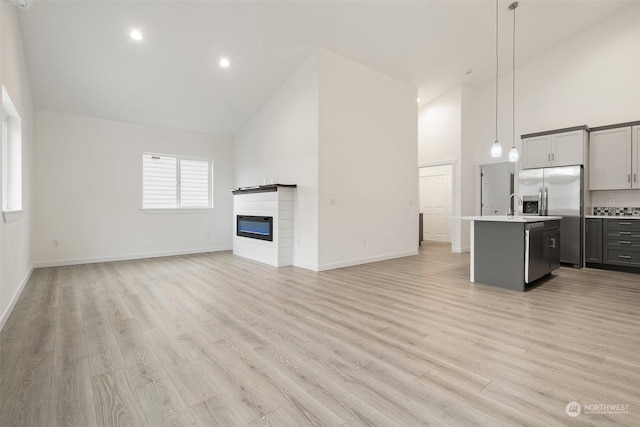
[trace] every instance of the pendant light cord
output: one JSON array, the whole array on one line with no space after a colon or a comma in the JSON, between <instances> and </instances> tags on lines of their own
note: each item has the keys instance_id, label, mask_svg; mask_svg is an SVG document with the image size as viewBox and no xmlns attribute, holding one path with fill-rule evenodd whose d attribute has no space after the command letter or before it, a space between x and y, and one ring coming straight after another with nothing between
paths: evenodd
<instances>
[{"instance_id":1,"label":"pendant light cord","mask_svg":"<svg viewBox=\"0 0 640 427\"><path fill-rule=\"evenodd\" d=\"M499 141L498 140L498 88L499 68L498 70L499 63L498 58L499 60L498 49L498 12L499 2L500 1L496 0L496 44L495 42L496 48L496 73L495 104L495 142Z\"/></svg>"},{"instance_id":2,"label":"pendant light cord","mask_svg":"<svg viewBox=\"0 0 640 427\"><path fill-rule=\"evenodd\" d=\"M515 148L515 64L516 42L516 15L517 1L513 10L513 41L512 64L512 118L513 122L512 127L512 148Z\"/></svg>"}]
</instances>

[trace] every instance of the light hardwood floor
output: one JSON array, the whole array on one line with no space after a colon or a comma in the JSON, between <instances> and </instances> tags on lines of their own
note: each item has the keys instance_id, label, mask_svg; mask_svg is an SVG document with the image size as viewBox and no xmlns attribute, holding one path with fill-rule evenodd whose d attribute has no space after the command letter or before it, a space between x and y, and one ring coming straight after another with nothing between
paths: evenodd
<instances>
[{"instance_id":1,"label":"light hardwood floor","mask_svg":"<svg viewBox=\"0 0 640 427\"><path fill-rule=\"evenodd\" d=\"M424 244L418 256L319 273L291 267L278 269L222 253L42 269L36 269L0 335L0 426L185 426L246 425L407 426L428 424L461 426L560 425L640 425L640 275L585 269L560 268L552 279L525 294L468 283L469 254L451 254L447 245ZM627 414L585 414L585 404L628 404ZM582 404L583 412L573 419L564 410L571 400Z\"/></svg>"}]
</instances>

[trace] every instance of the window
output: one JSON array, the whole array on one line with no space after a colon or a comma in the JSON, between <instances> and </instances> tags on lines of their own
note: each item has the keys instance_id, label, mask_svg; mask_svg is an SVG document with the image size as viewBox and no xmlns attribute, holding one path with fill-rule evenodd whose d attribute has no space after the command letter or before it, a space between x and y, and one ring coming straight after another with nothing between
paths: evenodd
<instances>
[{"instance_id":1,"label":"window","mask_svg":"<svg viewBox=\"0 0 640 427\"><path fill-rule=\"evenodd\" d=\"M143 153L143 209L185 209L212 208L212 161L208 159L202 159L160 154Z\"/></svg>"},{"instance_id":2,"label":"window","mask_svg":"<svg viewBox=\"0 0 640 427\"><path fill-rule=\"evenodd\" d=\"M21 119L4 86L2 86L2 198L2 211L7 212L14 212L22 210L22 155L21 132Z\"/></svg>"}]
</instances>

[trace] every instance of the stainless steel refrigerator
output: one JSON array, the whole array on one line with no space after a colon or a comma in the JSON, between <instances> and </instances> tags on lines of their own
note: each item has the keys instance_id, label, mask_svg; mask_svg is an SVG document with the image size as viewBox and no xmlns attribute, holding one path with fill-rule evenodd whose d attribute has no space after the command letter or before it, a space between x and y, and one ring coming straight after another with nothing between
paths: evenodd
<instances>
[{"instance_id":1,"label":"stainless steel refrigerator","mask_svg":"<svg viewBox=\"0 0 640 427\"><path fill-rule=\"evenodd\" d=\"M523 170L519 172L519 192L521 196L535 196L539 199L540 215L547 215L562 216L561 225L561 247L560 262L582 268L582 259L583 199L583 166L568 166L548 168Z\"/></svg>"}]
</instances>

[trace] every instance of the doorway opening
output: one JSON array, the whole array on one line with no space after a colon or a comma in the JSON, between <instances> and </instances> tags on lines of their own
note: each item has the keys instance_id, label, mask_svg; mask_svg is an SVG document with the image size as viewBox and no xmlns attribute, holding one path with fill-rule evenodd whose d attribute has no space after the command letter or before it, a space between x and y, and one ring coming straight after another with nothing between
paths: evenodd
<instances>
[{"instance_id":1,"label":"doorway opening","mask_svg":"<svg viewBox=\"0 0 640 427\"><path fill-rule=\"evenodd\" d=\"M506 215L509 208L509 196L514 192L515 186L515 164L511 162L490 164L480 166L480 174L481 190L480 199L482 216L493 215ZM513 208L513 201L511 201L511 208Z\"/></svg>"},{"instance_id":2,"label":"doorway opening","mask_svg":"<svg viewBox=\"0 0 640 427\"><path fill-rule=\"evenodd\" d=\"M447 242L451 243L452 229L452 220L451 220L453 209L452 184L453 165L438 165L440 166L419 167L420 211L423 215L423 240L428 241Z\"/></svg>"}]
</instances>

